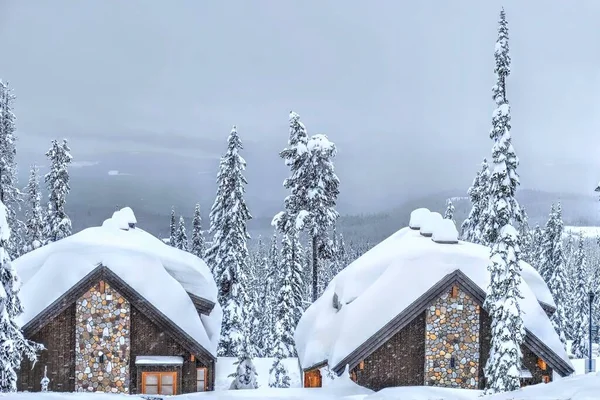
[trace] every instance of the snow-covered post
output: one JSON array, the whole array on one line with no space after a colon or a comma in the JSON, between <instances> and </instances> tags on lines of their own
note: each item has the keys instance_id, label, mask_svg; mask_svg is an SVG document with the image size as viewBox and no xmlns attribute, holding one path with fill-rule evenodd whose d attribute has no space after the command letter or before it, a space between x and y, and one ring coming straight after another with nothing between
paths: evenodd
<instances>
[{"instance_id":1,"label":"snow-covered post","mask_svg":"<svg viewBox=\"0 0 600 400\"><path fill-rule=\"evenodd\" d=\"M48 386L50 382L50 380L47 376L47 366L44 366L44 375L40 382L41 386L41 391L44 392L48 392Z\"/></svg>"}]
</instances>

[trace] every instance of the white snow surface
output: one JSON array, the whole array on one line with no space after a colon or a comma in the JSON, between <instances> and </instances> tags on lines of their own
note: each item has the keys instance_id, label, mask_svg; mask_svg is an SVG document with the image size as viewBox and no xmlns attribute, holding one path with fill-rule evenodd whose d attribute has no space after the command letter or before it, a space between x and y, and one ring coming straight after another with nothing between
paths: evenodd
<instances>
[{"instance_id":1,"label":"white snow surface","mask_svg":"<svg viewBox=\"0 0 600 400\"><path fill-rule=\"evenodd\" d=\"M600 237L600 227L594 226L565 226L563 235L566 236L570 234L573 235L577 235L582 234L584 238L593 238Z\"/></svg>"},{"instance_id":2,"label":"white snow surface","mask_svg":"<svg viewBox=\"0 0 600 400\"><path fill-rule=\"evenodd\" d=\"M455 224L452 220L448 219L444 219L438 222L434 228L432 236L432 240L435 242L458 243L458 232L456 228Z\"/></svg>"},{"instance_id":3,"label":"white snow surface","mask_svg":"<svg viewBox=\"0 0 600 400\"><path fill-rule=\"evenodd\" d=\"M403 228L370 250L339 273L330 283L322 296L306 310L297 327L295 334L295 341L302 367L306 368L325 361L332 367L336 365L445 276L459 269L483 290L487 291L489 276L487 269L490 252L488 247L460 241L453 245L438 244L414 230ZM523 297L520 301L525 327L549 347L570 366L570 361L546 314L541 307L532 288L523 280L519 286ZM335 292L342 307L338 312L332 305ZM536 275L529 271L523 277ZM532 268L523 262L525 269Z\"/></svg>"},{"instance_id":4,"label":"white snow surface","mask_svg":"<svg viewBox=\"0 0 600 400\"><path fill-rule=\"evenodd\" d=\"M199 316L187 292L216 303L216 284L206 264L196 256L164 244L161 240L138 228L123 230L118 228L125 221L135 220L135 215L126 210L115 214L117 218L106 221L102 227L89 228L61 240L28 253L12 262L23 283L20 295L25 311L17 321L22 327L99 265L104 265L110 269L212 354L216 354L216 348L219 338L222 313L220 306L216 304L210 316Z\"/></svg>"},{"instance_id":5,"label":"white snow surface","mask_svg":"<svg viewBox=\"0 0 600 400\"><path fill-rule=\"evenodd\" d=\"M135 364L138 365L183 365L183 357L179 356L136 356Z\"/></svg>"},{"instance_id":6,"label":"white snow surface","mask_svg":"<svg viewBox=\"0 0 600 400\"><path fill-rule=\"evenodd\" d=\"M423 235L432 235L439 223L443 221L443 218L441 214L437 212L431 212L426 216L424 215L420 230Z\"/></svg>"},{"instance_id":7,"label":"white snow surface","mask_svg":"<svg viewBox=\"0 0 600 400\"><path fill-rule=\"evenodd\" d=\"M420 229L422 225L426 218L428 218L429 214L431 213L429 209L425 208L419 208L414 210L413 210L410 215L409 227L413 229Z\"/></svg>"},{"instance_id":8,"label":"white snow surface","mask_svg":"<svg viewBox=\"0 0 600 400\"><path fill-rule=\"evenodd\" d=\"M229 390L233 378L228 376L236 371L236 365L233 364L238 360L237 357L218 357L215 369L215 390L220 391ZM257 373L257 381L260 388L267 388L269 380L269 372L274 362L274 358L266 357L268 358L254 358L253 360ZM282 361L288 372L291 383L291 388L302 388L302 377L300 367L298 363L298 358L286 358Z\"/></svg>"}]
</instances>

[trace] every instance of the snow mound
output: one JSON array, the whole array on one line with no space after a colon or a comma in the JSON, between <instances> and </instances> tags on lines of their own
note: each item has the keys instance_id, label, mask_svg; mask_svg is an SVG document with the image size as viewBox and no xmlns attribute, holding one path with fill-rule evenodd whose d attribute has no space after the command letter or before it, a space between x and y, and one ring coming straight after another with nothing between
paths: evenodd
<instances>
[{"instance_id":1,"label":"snow mound","mask_svg":"<svg viewBox=\"0 0 600 400\"><path fill-rule=\"evenodd\" d=\"M490 252L488 247L460 241L452 246L440 245L409 228L403 228L360 257L335 276L323 293L305 312L299 322L295 334L295 342L302 369L327 361L330 367L334 367L441 280L449 274L459 270L486 293L490 277L487 268ZM562 344L546 314L538 302L536 294L528 284L526 277L538 278L524 261L522 265L529 273L523 274L520 288L523 298L519 300L525 327L567 364L571 364ZM548 287L544 286L536 292L546 293ZM336 301L342 307L335 308ZM400 284L403 290L397 290Z\"/></svg>"},{"instance_id":2,"label":"snow mound","mask_svg":"<svg viewBox=\"0 0 600 400\"><path fill-rule=\"evenodd\" d=\"M452 220L448 219L444 219L438 222L434 228L432 236L432 240L437 243L453 244L458 243L458 232L456 228L455 224Z\"/></svg>"},{"instance_id":3,"label":"snow mound","mask_svg":"<svg viewBox=\"0 0 600 400\"><path fill-rule=\"evenodd\" d=\"M420 230L421 235L428 237L431 237L437 226L437 225L443 221L443 218L441 214L437 212L430 212L427 216L422 223Z\"/></svg>"},{"instance_id":4,"label":"snow mound","mask_svg":"<svg viewBox=\"0 0 600 400\"><path fill-rule=\"evenodd\" d=\"M68 237L35 250L15 260L13 264L22 280L21 298L25 312L17 318L20 325L25 325L98 266L103 265L111 270L212 354L216 354L216 347L219 339L222 311L217 303L209 316L199 316L188 292L215 303L217 292L213 277L205 263L195 256L167 245L157 238L139 228L130 229L128 224L137 222L131 208L126 208L118 211L100 227L89 228ZM127 224L128 230L120 229Z\"/></svg>"},{"instance_id":5,"label":"snow mound","mask_svg":"<svg viewBox=\"0 0 600 400\"><path fill-rule=\"evenodd\" d=\"M410 215L409 227L412 229L420 229L425 220L427 219L430 213L431 213L429 209L425 208L420 208L413 210Z\"/></svg>"}]
</instances>

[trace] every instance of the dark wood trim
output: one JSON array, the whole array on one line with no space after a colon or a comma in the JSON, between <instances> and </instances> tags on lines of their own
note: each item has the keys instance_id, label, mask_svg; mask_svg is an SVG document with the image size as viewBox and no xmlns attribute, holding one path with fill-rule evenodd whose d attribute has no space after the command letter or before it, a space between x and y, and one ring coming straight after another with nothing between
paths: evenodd
<instances>
[{"instance_id":1,"label":"dark wood trim","mask_svg":"<svg viewBox=\"0 0 600 400\"><path fill-rule=\"evenodd\" d=\"M456 270L447 275L435 284L426 292L407 307L396 317L389 322L346 357L333 367L333 371L339 376L348 364L351 371L363 359L371 354L407 325L422 312L437 298L445 291L450 289L456 283L466 292L483 306L485 299L485 292L460 270ZM564 361L527 329L525 329L526 335L524 344L537 355L547 361L551 368L563 376L571 374L574 370Z\"/></svg>"},{"instance_id":2,"label":"dark wood trim","mask_svg":"<svg viewBox=\"0 0 600 400\"><path fill-rule=\"evenodd\" d=\"M30 337L38 331L50 321L71 305L99 280L105 280L128 300L131 304L144 314L161 329L171 336L192 354L196 354L199 360L207 365L216 358L187 333L174 323L151 303L142 296L111 270L101 264L71 288L23 327L23 331L26 337Z\"/></svg>"},{"instance_id":3,"label":"dark wood trim","mask_svg":"<svg viewBox=\"0 0 600 400\"><path fill-rule=\"evenodd\" d=\"M326 360L325 360L303 369L303 372L307 372L315 369L319 369L328 365L328 361Z\"/></svg>"},{"instance_id":4,"label":"dark wood trim","mask_svg":"<svg viewBox=\"0 0 600 400\"><path fill-rule=\"evenodd\" d=\"M215 305L215 303L203 298L193 294L189 292L187 292L194 305L199 313L205 315L210 315Z\"/></svg>"},{"instance_id":5,"label":"dark wood trim","mask_svg":"<svg viewBox=\"0 0 600 400\"><path fill-rule=\"evenodd\" d=\"M556 309L556 308L544 302L540 301L538 301L543 310L545 311L548 316L549 317L550 317L555 313Z\"/></svg>"}]
</instances>

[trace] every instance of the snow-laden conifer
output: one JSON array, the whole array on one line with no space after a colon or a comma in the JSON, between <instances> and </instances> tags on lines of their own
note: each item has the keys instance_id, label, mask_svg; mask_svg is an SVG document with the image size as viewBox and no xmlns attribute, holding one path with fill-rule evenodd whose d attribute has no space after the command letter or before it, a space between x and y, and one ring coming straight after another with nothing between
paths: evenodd
<instances>
[{"instance_id":1,"label":"snow-laden conifer","mask_svg":"<svg viewBox=\"0 0 600 400\"><path fill-rule=\"evenodd\" d=\"M448 199L446 203L446 209L444 213L444 218L447 219L454 221L455 206L454 205L451 199Z\"/></svg>"},{"instance_id":2,"label":"snow-laden conifer","mask_svg":"<svg viewBox=\"0 0 600 400\"><path fill-rule=\"evenodd\" d=\"M244 200L246 180L243 174L246 166L246 162L239 153L243 147L235 126L228 137L227 146L227 151L220 161L220 166L217 178L217 194L210 213L210 233L214 236L211 245L206 254L206 260L212 268L213 274L217 283L219 304L223 307L223 319L221 333L221 339L218 350L219 356L238 356L242 350L245 318L245 308L248 304L247 277L249 255L247 247L247 241L250 237L247 230L247 222L252 218Z\"/></svg>"},{"instance_id":3,"label":"snow-laden conifer","mask_svg":"<svg viewBox=\"0 0 600 400\"><path fill-rule=\"evenodd\" d=\"M276 319L276 312L278 308L278 295L281 284L281 274L279 268L279 255L277 243L277 234L275 233L272 238L266 258L266 262L265 266L266 272L264 283L261 294L260 303L264 310L260 313L261 319L260 328L258 333L260 337L259 342L261 357L273 357L275 345L274 340L274 330Z\"/></svg>"},{"instance_id":4,"label":"snow-laden conifer","mask_svg":"<svg viewBox=\"0 0 600 400\"><path fill-rule=\"evenodd\" d=\"M529 224L528 220L528 216L524 208L522 206L521 211L521 216L519 226L519 231L520 245L522 260L530 264L533 262L535 255L535 250L533 247L533 238L531 230Z\"/></svg>"},{"instance_id":5,"label":"snow-laden conifer","mask_svg":"<svg viewBox=\"0 0 600 400\"><path fill-rule=\"evenodd\" d=\"M234 364L236 367L236 371L228 377L233 377L234 379L230 387L231 390L253 389L258 389L257 374L253 360L256 355L254 352L254 347L251 342L252 332L246 332L243 337L241 350L237 360Z\"/></svg>"},{"instance_id":6,"label":"snow-laden conifer","mask_svg":"<svg viewBox=\"0 0 600 400\"><path fill-rule=\"evenodd\" d=\"M177 230L175 247L176 247L181 250L187 251L188 247L188 242L184 217L180 216L179 222Z\"/></svg>"},{"instance_id":7,"label":"snow-laden conifer","mask_svg":"<svg viewBox=\"0 0 600 400\"><path fill-rule=\"evenodd\" d=\"M7 250L11 259L14 259L21 255L25 249L25 225L17 216L22 201L21 194L18 188L16 153L15 116L13 112L13 102L15 97L9 85L0 81L0 200L4 203L7 210L7 221L11 234L6 250Z\"/></svg>"},{"instance_id":8,"label":"snow-laden conifer","mask_svg":"<svg viewBox=\"0 0 600 400\"><path fill-rule=\"evenodd\" d=\"M30 172L29 181L26 190L27 203L26 214L26 251L30 251L40 247L42 245L44 238L44 220L43 209L41 205L41 198L39 178L39 171L36 165L33 165Z\"/></svg>"},{"instance_id":9,"label":"snow-laden conifer","mask_svg":"<svg viewBox=\"0 0 600 400\"><path fill-rule=\"evenodd\" d=\"M44 237L46 243L58 241L70 235L72 231L71 221L65 210L66 198L70 190L69 181L70 180L68 168L72 161L72 157L66 139L64 139L61 144L57 140L53 140L51 146L46 155L50 163L50 170L45 176L45 182L47 186L49 199L48 201Z\"/></svg>"},{"instance_id":10,"label":"snow-laden conifer","mask_svg":"<svg viewBox=\"0 0 600 400\"><path fill-rule=\"evenodd\" d=\"M481 168L477 173L473 181L472 186L468 189L468 193L472 207L467 217L463 222L461 226L461 236L462 240L478 244L484 244L483 231L485 224L485 214L488 206L489 194L488 186L490 173L487 159L483 159Z\"/></svg>"},{"instance_id":11,"label":"snow-laden conifer","mask_svg":"<svg viewBox=\"0 0 600 400\"><path fill-rule=\"evenodd\" d=\"M269 386L275 388L289 388L291 384L291 380L288 372L283 362L286 357L283 354L283 350L278 346L275 350L275 359L273 364L269 372Z\"/></svg>"},{"instance_id":12,"label":"snow-laden conifer","mask_svg":"<svg viewBox=\"0 0 600 400\"><path fill-rule=\"evenodd\" d=\"M193 227L191 239L191 245L190 252L200 258L204 258L206 250L206 245L204 235L202 228L202 219L200 209L200 204L196 204L194 212L193 223Z\"/></svg>"},{"instance_id":13,"label":"snow-laden conifer","mask_svg":"<svg viewBox=\"0 0 600 400\"><path fill-rule=\"evenodd\" d=\"M519 234L513 225L520 220L520 208L515 196L519 181L517 172L518 160L511 142L510 127L510 107L506 98L506 78L510 72L510 63L507 22L504 10L501 10L495 53L497 82L493 89L493 98L497 106L494 112L490 137L494 142L492 153L492 171L489 182L489 201L485 217L484 238L491 246L491 253L488 268L490 275L490 281L484 305L491 319L491 332L490 355L485 367L486 387L485 394L517 390L520 386L520 371L522 360L521 346L524 341L525 333L519 301L522 296L519 287L521 276Z\"/></svg>"},{"instance_id":14,"label":"snow-laden conifer","mask_svg":"<svg viewBox=\"0 0 600 400\"><path fill-rule=\"evenodd\" d=\"M572 346L571 351L575 358L587 358L589 354L589 304L588 293L590 289L588 281L588 274L585 256L583 235L580 235L576 251L574 257L574 274L572 274L575 284L571 292L573 296L572 299L572 313L571 317L573 329Z\"/></svg>"},{"instance_id":15,"label":"snow-laden conifer","mask_svg":"<svg viewBox=\"0 0 600 400\"><path fill-rule=\"evenodd\" d=\"M23 334L17 322L17 317L24 312L19 298L20 282L15 269L12 267L6 247L10 237L10 230L6 218L7 211L4 204L0 202L0 311L0 358L0 392L17 392L17 371L21 366L23 356L27 357L30 361L35 362L37 358L37 352L43 349L42 345L35 343L24 338Z\"/></svg>"},{"instance_id":16,"label":"snow-laden conifer","mask_svg":"<svg viewBox=\"0 0 600 400\"><path fill-rule=\"evenodd\" d=\"M171 211L170 219L169 232L169 244L170 246L177 247L177 224L174 206Z\"/></svg>"},{"instance_id":17,"label":"snow-laden conifer","mask_svg":"<svg viewBox=\"0 0 600 400\"><path fill-rule=\"evenodd\" d=\"M553 239L551 243L551 257L548 261L548 279L547 283L556 305L556 310L551 318L552 323L563 344L566 346L565 326L567 318L566 312L568 305L568 286L565 260L563 252L563 233L564 229L563 225L561 204L558 203L553 216L553 222L552 227L554 231L552 234Z\"/></svg>"}]
</instances>

